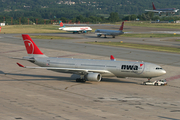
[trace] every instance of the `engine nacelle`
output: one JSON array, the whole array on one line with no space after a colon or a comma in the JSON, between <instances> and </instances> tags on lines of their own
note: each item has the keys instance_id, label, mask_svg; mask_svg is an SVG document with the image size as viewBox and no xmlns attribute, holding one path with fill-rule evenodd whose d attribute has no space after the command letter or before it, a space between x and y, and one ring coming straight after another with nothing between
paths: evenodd
<instances>
[{"instance_id":1,"label":"engine nacelle","mask_svg":"<svg viewBox=\"0 0 180 120\"><path fill-rule=\"evenodd\" d=\"M97 81L97 82L101 81L101 74L97 73L88 73L85 77L87 80L92 81Z\"/></svg>"}]
</instances>

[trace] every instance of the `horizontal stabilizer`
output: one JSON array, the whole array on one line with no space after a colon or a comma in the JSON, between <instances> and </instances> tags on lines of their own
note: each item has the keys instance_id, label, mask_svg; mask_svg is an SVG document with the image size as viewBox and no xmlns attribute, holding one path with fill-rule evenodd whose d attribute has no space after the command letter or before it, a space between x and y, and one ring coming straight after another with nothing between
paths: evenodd
<instances>
[{"instance_id":1,"label":"horizontal stabilizer","mask_svg":"<svg viewBox=\"0 0 180 120\"><path fill-rule=\"evenodd\" d=\"M14 57L9 57L12 59L24 60L29 61L33 61L31 62L35 61L33 57L31 56L27 56L22 58Z\"/></svg>"},{"instance_id":2,"label":"horizontal stabilizer","mask_svg":"<svg viewBox=\"0 0 180 120\"><path fill-rule=\"evenodd\" d=\"M21 64L19 63L16 64L20 67L26 68Z\"/></svg>"}]
</instances>

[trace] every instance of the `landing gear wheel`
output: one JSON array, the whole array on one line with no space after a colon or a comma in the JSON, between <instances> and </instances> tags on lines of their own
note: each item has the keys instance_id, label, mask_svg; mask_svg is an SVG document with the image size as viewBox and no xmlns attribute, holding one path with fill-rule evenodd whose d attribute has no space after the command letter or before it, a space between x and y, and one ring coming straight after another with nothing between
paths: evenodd
<instances>
[{"instance_id":1,"label":"landing gear wheel","mask_svg":"<svg viewBox=\"0 0 180 120\"><path fill-rule=\"evenodd\" d=\"M81 79L81 82L84 83L87 81L85 79Z\"/></svg>"},{"instance_id":2,"label":"landing gear wheel","mask_svg":"<svg viewBox=\"0 0 180 120\"><path fill-rule=\"evenodd\" d=\"M143 85L146 85L146 82L143 82Z\"/></svg>"},{"instance_id":3,"label":"landing gear wheel","mask_svg":"<svg viewBox=\"0 0 180 120\"><path fill-rule=\"evenodd\" d=\"M84 79L77 78L76 81L77 82L85 83L87 81Z\"/></svg>"},{"instance_id":4,"label":"landing gear wheel","mask_svg":"<svg viewBox=\"0 0 180 120\"><path fill-rule=\"evenodd\" d=\"M77 77L76 82L81 82L81 80L82 79L78 78Z\"/></svg>"}]
</instances>

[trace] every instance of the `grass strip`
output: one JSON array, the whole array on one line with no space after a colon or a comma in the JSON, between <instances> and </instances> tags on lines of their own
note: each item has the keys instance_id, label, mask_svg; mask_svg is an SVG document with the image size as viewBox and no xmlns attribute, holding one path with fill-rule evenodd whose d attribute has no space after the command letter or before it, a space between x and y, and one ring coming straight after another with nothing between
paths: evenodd
<instances>
[{"instance_id":1,"label":"grass strip","mask_svg":"<svg viewBox=\"0 0 180 120\"><path fill-rule=\"evenodd\" d=\"M125 37L130 37L143 38L158 38L171 37L180 37L180 34L124 34L120 36Z\"/></svg>"},{"instance_id":2,"label":"grass strip","mask_svg":"<svg viewBox=\"0 0 180 120\"><path fill-rule=\"evenodd\" d=\"M137 49L151 50L153 51L168 52L176 53L180 53L180 48L171 47L163 46L150 45L142 44L127 43L115 42L84 42L88 44L104 45L108 46L123 47Z\"/></svg>"},{"instance_id":3,"label":"grass strip","mask_svg":"<svg viewBox=\"0 0 180 120\"><path fill-rule=\"evenodd\" d=\"M15 33L22 33L20 34L25 33L56 33L65 32L58 29L59 28L58 26L48 25L5 25L7 26L3 26L2 25L0 34L4 34L4 33L8 34Z\"/></svg>"},{"instance_id":4,"label":"grass strip","mask_svg":"<svg viewBox=\"0 0 180 120\"><path fill-rule=\"evenodd\" d=\"M141 21L137 22L127 22L129 21L125 22L125 26L135 26L146 27L161 28L169 28L176 29L180 29L180 24L174 23L150 23L150 21L145 21L139 22ZM120 25L121 23L122 22L118 23L116 23Z\"/></svg>"}]
</instances>

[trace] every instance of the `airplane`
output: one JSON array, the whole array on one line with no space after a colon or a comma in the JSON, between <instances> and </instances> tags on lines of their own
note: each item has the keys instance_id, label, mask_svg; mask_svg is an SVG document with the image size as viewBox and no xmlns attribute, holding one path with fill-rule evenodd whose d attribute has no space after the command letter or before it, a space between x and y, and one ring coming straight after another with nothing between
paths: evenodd
<instances>
[{"instance_id":1,"label":"airplane","mask_svg":"<svg viewBox=\"0 0 180 120\"><path fill-rule=\"evenodd\" d=\"M45 69L54 71L58 72L74 74L80 75L80 78L77 78L76 81L77 82L95 81L99 82L104 77L115 77L122 78L131 77L142 78L146 78L150 81L151 78L157 77L165 74L167 72L158 65L151 63L146 62L130 61L126 61L106 60L82 59L66 58L49 57L43 54L34 42L30 37L30 36L26 34L22 34L22 36L26 49L28 56L21 58L24 60L30 61L31 62L41 67L29 66L25 66L19 63L16 63L20 66L18 67L33 69Z\"/></svg>"},{"instance_id":2,"label":"airplane","mask_svg":"<svg viewBox=\"0 0 180 120\"><path fill-rule=\"evenodd\" d=\"M107 34L108 35L109 35L113 37L114 38L116 37L114 36L120 35L125 33L121 30L123 30L124 22L122 22L122 24L119 29L120 30L111 30L101 29L97 29L95 30L95 34L97 34L97 37L101 37L101 35L104 35L105 39Z\"/></svg>"},{"instance_id":3,"label":"airplane","mask_svg":"<svg viewBox=\"0 0 180 120\"><path fill-rule=\"evenodd\" d=\"M60 22L60 26L59 30L65 30L63 31L73 32L73 34L76 33L85 33L89 31L92 31L92 28L88 27L65 27L63 23L61 22L63 21L58 21Z\"/></svg>"},{"instance_id":4,"label":"airplane","mask_svg":"<svg viewBox=\"0 0 180 120\"><path fill-rule=\"evenodd\" d=\"M148 11L156 13L159 13L159 16L161 16L161 13L166 13L166 16L168 16L168 13L174 14L180 9L172 8L168 8L160 9L156 9L154 3L152 1L153 10L146 10L144 11Z\"/></svg>"}]
</instances>

